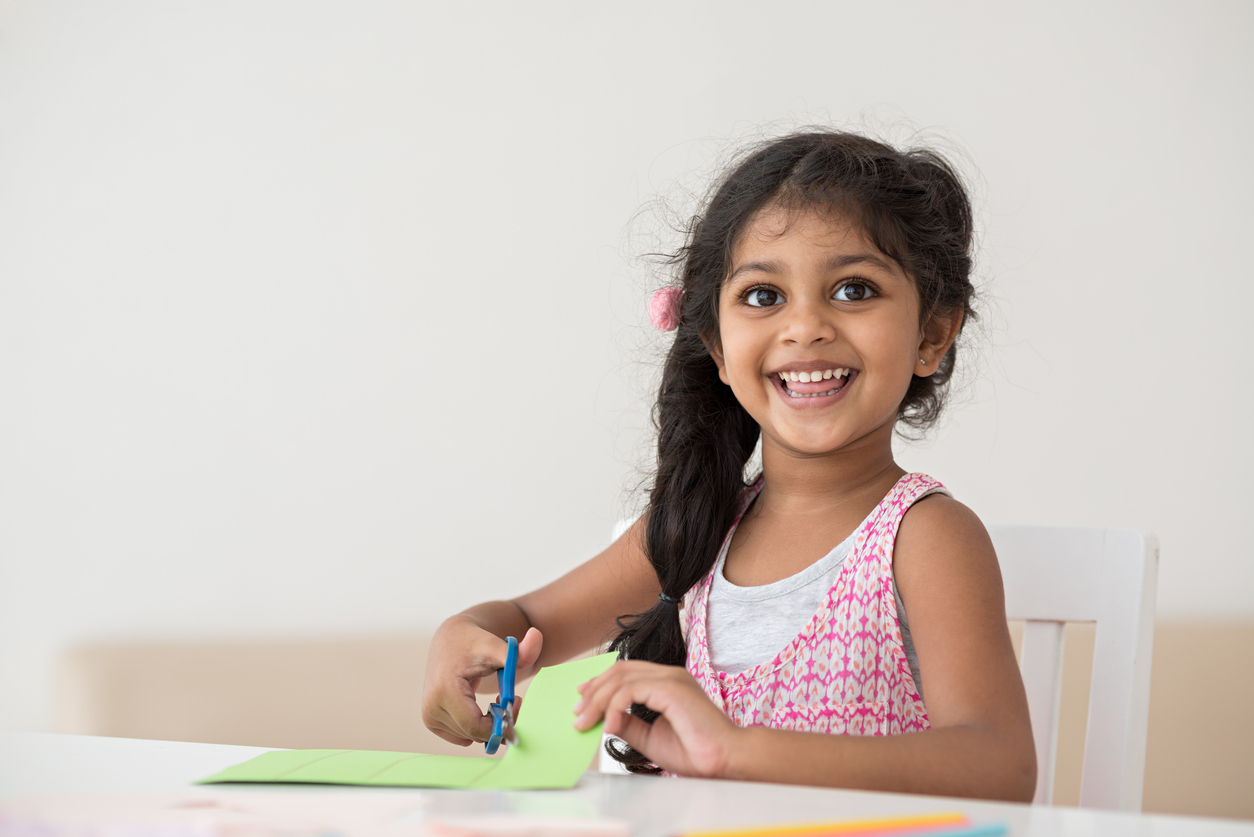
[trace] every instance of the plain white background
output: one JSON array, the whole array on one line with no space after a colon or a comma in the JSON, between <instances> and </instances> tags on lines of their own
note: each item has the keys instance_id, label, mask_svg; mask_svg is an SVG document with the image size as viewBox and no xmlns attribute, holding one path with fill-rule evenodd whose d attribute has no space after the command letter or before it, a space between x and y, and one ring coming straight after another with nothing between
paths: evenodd
<instances>
[{"instance_id":1,"label":"plain white background","mask_svg":"<svg viewBox=\"0 0 1254 837\"><path fill-rule=\"evenodd\" d=\"M603 546L612 522L632 508L649 463L648 404L661 339L646 326L644 300L665 278L637 257L673 242L666 225L688 211L716 163L741 143L813 122L858 127L907 144L917 135L953 154L973 185L981 225L982 322L968 333L967 375L947 420L926 444L901 446L900 463L938 476L988 522L1131 526L1157 533L1161 544L1160 618L1205 619L1254 617L1251 537L1251 270L1254 8L1244 3L808 3L458 4L402 2L9 2L0 3L0 729L47 729L54 659L69 644L135 640L308 637L418 632L472 602L519 593L552 578Z\"/></svg>"}]
</instances>

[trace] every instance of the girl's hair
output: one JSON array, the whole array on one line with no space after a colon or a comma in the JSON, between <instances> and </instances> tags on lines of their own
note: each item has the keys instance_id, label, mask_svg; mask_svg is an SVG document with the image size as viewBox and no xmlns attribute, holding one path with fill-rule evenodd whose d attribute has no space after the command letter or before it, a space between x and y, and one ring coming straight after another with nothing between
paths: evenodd
<instances>
[{"instance_id":1,"label":"girl's hair","mask_svg":"<svg viewBox=\"0 0 1254 837\"><path fill-rule=\"evenodd\" d=\"M744 472L761 430L721 379L703 337L718 340L720 292L738 239L762 210L779 206L790 212L831 211L859 226L881 251L897 261L915 283L920 297L920 326L935 315L962 312L964 321L971 316L972 212L967 194L953 166L931 150L899 151L878 141L850 133L820 131L793 134L752 148L714 187L703 214L690 221L684 246L669 260L677 266L683 294L679 326L665 363L654 415L658 431L657 471L646 514L645 549L665 595L678 600L710 571L738 511L745 484ZM617 620L621 631L609 646L621 657L684 666L687 656L676 604L660 600L650 610ZM932 376L914 377L898 410L898 421L919 431L938 418L955 364L955 347L951 347ZM633 772L660 772L640 752L610 741L609 752ZM651 722L657 714L635 705L631 713Z\"/></svg>"}]
</instances>

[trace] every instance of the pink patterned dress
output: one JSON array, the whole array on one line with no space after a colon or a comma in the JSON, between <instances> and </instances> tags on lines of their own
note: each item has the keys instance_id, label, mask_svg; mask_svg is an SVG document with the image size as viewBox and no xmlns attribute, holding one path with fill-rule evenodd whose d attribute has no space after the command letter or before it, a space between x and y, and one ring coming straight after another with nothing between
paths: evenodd
<instances>
[{"instance_id":1,"label":"pink patterned dress","mask_svg":"<svg viewBox=\"0 0 1254 837\"><path fill-rule=\"evenodd\" d=\"M892 575L893 548L900 521L913 502L944 486L922 473L902 477L855 533L853 546L843 563L838 580L811 621L773 660L736 674L716 671L710 663L706 630L707 603L714 570L686 594L681 619L687 646L687 669L697 680L711 700L739 726L761 725L779 729L857 735L892 735L930 729L927 714L909 667L898 622ZM760 478L743 499L741 516L763 485ZM722 547L726 551L739 521L739 515Z\"/></svg>"}]
</instances>

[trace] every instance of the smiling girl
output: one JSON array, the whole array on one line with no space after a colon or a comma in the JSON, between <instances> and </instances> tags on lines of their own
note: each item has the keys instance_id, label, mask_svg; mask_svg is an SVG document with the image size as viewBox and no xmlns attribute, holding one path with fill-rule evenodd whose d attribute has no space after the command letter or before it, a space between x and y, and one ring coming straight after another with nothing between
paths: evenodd
<instances>
[{"instance_id":1,"label":"smiling girl","mask_svg":"<svg viewBox=\"0 0 1254 837\"><path fill-rule=\"evenodd\" d=\"M963 324L970 317L972 220L967 194L950 165L929 150L901 151L855 134L815 132L787 136L753 149L722 179L676 258L679 283L655 298L659 323L676 329L658 394L658 468L645 515L607 550L548 585L514 600L481 604L445 621L433 640L423 698L423 719L437 735L462 745L487 739L492 724L473 700L478 682L504 665L507 635L520 636L519 677L610 640L621 661L582 687L574 724L583 730L600 721L627 746L611 751L633 771L1030 801L1036 768L1025 696L1007 630L998 561L980 520L931 477L907 472L894 461L891 441L898 426L925 429L939 416ZM745 468L760 438L763 470L746 478Z\"/></svg>"}]
</instances>

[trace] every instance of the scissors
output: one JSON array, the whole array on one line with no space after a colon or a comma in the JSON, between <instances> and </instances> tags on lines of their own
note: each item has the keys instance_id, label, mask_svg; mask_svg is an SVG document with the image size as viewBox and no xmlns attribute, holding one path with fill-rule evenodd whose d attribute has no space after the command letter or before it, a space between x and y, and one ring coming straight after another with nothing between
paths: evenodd
<instances>
[{"instance_id":1,"label":"scissors","mask_svg":"<svg viewBox=\"0 0 1254 837\"><path fill-rule=\"evenodd\" d=\"M495 754L503 741L509 744L517 744L517 737L514 731L513 705L518 652L518 641L514 636L506 637L507 645L507 656L504 668L497 671L499 695L497 703L492 703L489 708L493 719L492 733L485 743L485 750L488 755Z\"/></svg>"}]
</instances>

